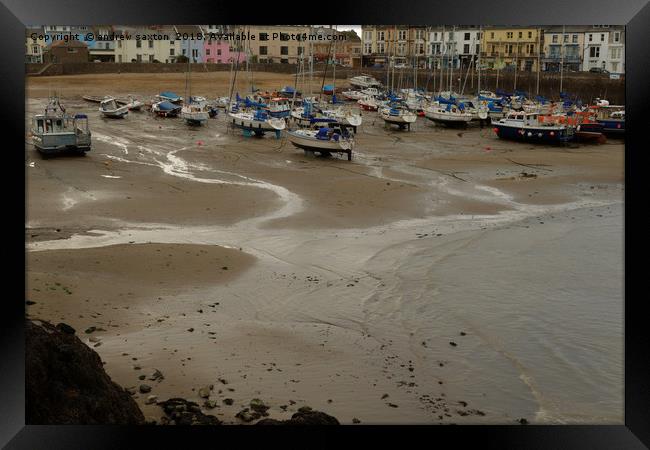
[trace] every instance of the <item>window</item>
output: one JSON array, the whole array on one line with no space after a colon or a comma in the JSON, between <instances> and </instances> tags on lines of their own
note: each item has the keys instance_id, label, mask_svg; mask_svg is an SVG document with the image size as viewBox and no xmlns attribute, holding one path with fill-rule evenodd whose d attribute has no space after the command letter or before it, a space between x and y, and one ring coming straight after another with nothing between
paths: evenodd
<instances>
[{"instance_id":1,"label":"window","mask_svg":"<svg viewBox=\"0 0 650 450\"><path fill-rule=\"evenodd\" d=\"M578 43L578 35L576 34L575 33L572 37L572 43Z\"/></svg>"},{"instance_id":2,"label":"window","mask_svg":"<svg viewBox=\"0 0 650 450\"><path fill-rule=\"evenodd\" d=\"M122 55L120 55L122 54L118 55L118 62L121 63L122 63Z\"/></svg>"},{"instance_id":3,"label":"window","mask_svg":"<svg viewBox=\"0 0 650 450\"><path fill-rule=\"evenodd\" d=\"M611 64L612 72L617 72L618 67L618 63L616 62L612 62Z\"/></svg>"},{"instance_id":4,"label":"window","mask_svg":"<svg viewBox=\"0 0 650 450\"><path fill-rule=\"evenodd\" d=\"M259 50L260 55L267 55L268 53L268 47L266 46L261 46L260 45Z\"/></svg>"},{"instance_id":5,"label":"window","mask_svg":"<svg viewBox=\"0 0 650 450\"><path fill-rule=\"evenodd\" d=\"M218 48L217 51L217 56L221 56L222 54L222 52L220 48Z\"/></svg>"},{"instance_id":6,"label":"window","mask_svg":"<svg viewBox=\"0 0 650 450\"><path fill-rule=\"evenodd\" d=\"M385 32L384 31L380 31L378 32L378 36L377 40L380 41L384 41L385 36Z\"/></svg>"},{"instance_id":7,"label":"window","mask_svg":"<svg viewBox=\"0 0 650 450\"><path fill-rule=\"evenodd\" d=\"M522 39L521 38L523 37L523 33L521 32L518 33L518 38Z\"/></svg>"},{"instance_id":8,"label":"window","mask_svg":"<svg viewBox=\"0 0 650 450\"><path fill-rule=\"evenodd\" d=\"M405 30L399 30L398 35L398 40L406 40L407 31Z\"/></svg>"},{"instance_id":9,"label":"window","mask_svg":"<svg viewBox=\"0 0 650 450\"><path fill-rule=\"evenodd\" d=\"M506 44L506 53L508 54L512 54L513 52L513 46L512 44L508 44L507 46Z\"/></svg>"},{"instance_id":10,"label":"window","mask_svg":"<svg viewBox=\"0 0 650 450\"><path fill-rule=\"evenodd\" d=\"M468 44L464 44L463 53L465 54L469 54L470 52L470 45Z\"/></svg>"},{"instance_id":11,"label":"window","mask_svg":"<svg viewBox=\"0 0 650 450\"><path fill-rule=\"evenodd\" d=\"M593 40L593 35L591 34L589 34L588 37L589 42L592 42Z\"/></svg>"},{"instance_id":12,"label":"window","mask_svg":"<svg viewBox=\"0 0 650 450\"><path fill-rule=\"evenodd\" d=\"M137 48L141 48L142 46L142 42L141 40L137 40L136 42L136 46Z\"/></svg>"},{"instance_id":13,"label":"window","mask_svg":"<svg viewBox=\"0 0 650 450\"><path fill-rule=\"evenodd\" d=\"M192 55L194 58L198 57L198 49L192 49Z\"/></svg>"},{"instance_id":14,"label":"window","mask_svg":"<svg viewBox=\"0 0 650 450\"><path fill-rule=\"evenodd\" d=\"M169 41L170 45L174 45L174 41L172 40Z\"/></svg>"},{"instance_id":15,"label":"window","mask_svg":"<svg viewBox=\"0 0 650 450\"><path fill-rule=\"evenodd\" d=\"M449 32L448 34L448 38L449 40L453 40L454 38L454 32Z\"/></svg>"},{"instance_id":16,"label":"window","mask_svg":"<svg viewBox=\"0 0 650 450\"><path fill-rule=\"evenodd\" d=\"M40 48L36 45L37 46L33 46L32 49L32 53L37 54L38 54L38 49Z\"/></svg>"},{"instance_id":17,"label":"window","mask_svg":"<svg viewBox=\"0 0 650 450\"><path fill-rule=\"evenodd\" d=\"M591 58L596 58L600 56L600 47L593 46L589 48Z\"/></svg>"},{"instance_id":18,"label":"window","mask_svg":"<svg viewBox=\"0 0 650 450\"><path fill-rule=\"evenodd\" d=\"M508 39L512 39L513 37L513 32L507 32L507 37Z\"/></svg>"},{"instance_id":19,"label":"window","mask_svg":"<svg viewBox=\"0 0 650 450\"><path fill-rule=\"evenodd\" d=\"M208 56L210 55L210 49L208 48L206 48L205 52L207 57Z\"/></svg>"},{"instance_id":20,"label":"window","mask_svg":"<svg viewBox=\"0 0 650 450\"><path fill-rule=\"evenodd\" d=\"M620 42L620 32L615 32L614 35L614 42Z\"/></svg>"},{"instance_id":21,"label":"window","mask_svg":"<svg viewBox=\"0 0 650 450\"><path fill-rule=\"evenodd\" d=\"M366 54L368 54L372 53L372 45L371 43L368 43L364 44L364 53Z\"/></svg>"},{"instance_id":22,"label":"window","mask_svg":"<svg viewBox=\"0 0 650 450\"><path fill-rule=\"evenodd\" d=\"M284 64L288 64L288 62L289 62L287 58L282 58L280 62Z\"/></svg>"},{"instance_id":23,"label":"window","mask_svg":"<svg viewBox=\"0 0 650 450\"><path fill-rule=\"evenodd\" d=\"M304 53L304 47L300 46L298 46L297 49L297 54L299 55L303 55Z\"/></svg>"},{"instance_id":24,"label":"window","mask_svg":"<svg viewBox=\"0 0 650 450\"><path fill-rule=\"evenodd\" d=\"M169 55L171 56L175 56L175 50L174 48L170 48L169 51Z\"/></svg>"},{"instance_id":25,"label":"window","mask_svg":"<svg viewBox=\"0 0 650 450\"><path fill-rule=\"evenodd\" d=\"M182 50L182 55L186 55L187 50L184 48Z\"/></svg>"},{"instance_id":26,"label":"window","mask_svg":"<svg viewBox=\"0 0 650 450\"><path fill-rule=\"evenodd\" d=\"M563 35L563 41L564 43L568 43L569 39L569 35L565 35L567 34Z\"/></svg>"},{"instance_id":27,"label":"window","mask_svg":"<svg viewBox=\"0 0 650 450\"><path fill-rule=\"evenodd\" d=\"M470 40L470 33L465 33L464 36L464 40Z\"/></svg>"},{"instance_id":28,"label":"window","mask_svg":"<svg viewBox=\"0 0 650 450\"><path fill-rule=\"evenodd\" d=\"M533 35L532 31L529 31L528 34L528 38L531 39L532 39L532 35Z\"/></svg>"},{"instance_id":29,"label":"window","mask_svg":"<svg viewBox=\"0 0 650 450\"><path fill-rule=\"evenodd\" d=\"M149 55L149 62L153 62L154 60L154 55Z\"/></svg>"},{"instance_id":30,"label":"window","mask_svg":"<svg viewBox=\"0 0 650 450\"><path fill-rule=\"evenodd\" d=\"M558 41L558 35L553 35L552 37L552 41L553 43L557 43Z\"/></svg>"},{"instance_id":31,"label":"window","mask_svg":"<svg viewBox=\"0 0 650 450\"><path fill-rule=\"evenodd\" d=\"M435 41L438 40L437 32L434 32L434 36L433 40Z\"/></svg>"},{"instance_id":32,"label":"window","mask_svg":"<svg viewBox=\"0 0 650 450\"><path fill-rule=\"evenodd\" d=\"M142 62L142 56L141 54L137 54L136 57L137 62Z\"/></svg>"},{"instance_id":33,"label":"window","mask_svg":"<svg viewBox=\"0 0 650 450\"><path fill-rule=\"evenodd\" d=\"M384 53L385 51L385 44L383 43L378 43L378 53Z\"/></svg>"},{"instance_id":34,"label":"window","mask_svg":"<svg viewBox=\"0 0 650 450\"><path fill-rule=\"evenodd\" d=\"M289 51L288 53L288 46L281 46L280 51L281 49L281 55L288 55Z\"/></svg>"},{"instance_id":35,"label":"window","mask_svg":"<svg viewBox=\"0 0 650 450\"><path fill-rule=\"evenodd\" d=\"M604 42L605 38L605 34L601 34L600 36L601 38L601 42Z\"/></svg>"},{"instance_id":36,"label":"window","mask_svg":"<svg viewBox=\"0 0 650 450\"><path fill-rule=\"evenodd\" d=\"M494 32L491 32L491 39L494 39Z\"/></svg>"}]
</instances>

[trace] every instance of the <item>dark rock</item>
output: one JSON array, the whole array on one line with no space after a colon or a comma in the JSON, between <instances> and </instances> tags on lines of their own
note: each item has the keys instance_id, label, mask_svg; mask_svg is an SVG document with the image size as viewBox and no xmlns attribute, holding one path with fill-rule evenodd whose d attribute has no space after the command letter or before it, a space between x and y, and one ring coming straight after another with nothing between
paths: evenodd
<instances>
[{"instance_id":1,"label":"dark rock","mask_svg":"<svg viewBox=\"0 0 650 450\"><path fill-rule=\"evenodd\" d=\"M233 405L234 401L232 398L225 398L223 401L223 403L230 406L231 405Z\"/></svg>"},{"instance_id":2,"label":"dark rock","mask_svg":"<svg viewBox=\"0 0 650 450\"><path fill-rule=\"evenodd\" d=\"M458 345L454 342L452 341L449 342L450 345L455 347L456 346Z\"/></svg>"},{"instance_id":3,"label":"dark rock","mask_svg":"<svg viewBox=\"0 0 650 450\"><path fill-rule=\"evenodd\" d=\"M181 398L172 398L162 402L158 402L158 405L162 407L167 417L167 421L160 421L164 423L179 425L219 425L222 423L214 416L202 413L198 404Z\"/></svg>"},{"instance_id":4,"label":"dark rock","mask_svg":"<svg viewBox=\"0 0 650 450\"><path fill-rule=\"evenodd\" d=\"M66 324L53 325L43 321L27 321L25 333L26 407L26 424L143 424L145 419L137 404L128 392L112 381L105 371L99 355L74 335L74 329Z\"/></svg>"},{"instance_id":5,"label":"dark rock","mask_svg":"<svg viewBox=\"0 0 650 450\"><path fill-rule=\"evenodd\" d=\"M362 422L357 418L356 417L352 419L352 421L354 424L358 424Z\"/></svg>"},{"instance_id":6,"label":"dark rock","mask_svg":"<svg viewBox=\"0 0 650 450\"><path fill-rule=\"evenodd\" d=\"M525 419L526 418L521 418L517 421L522 425L526 425L530 423Z\"/></svg>"},{"instance_id":7,"label":"dark rock","mask_svg":"<svg viewBox=\"0 0 650 450\"><path fill-rule=\"evenodd\" d=\"M249 405L252 410L257 413L263 416L267 416L268 415L267 410L270 408L259 399L255 398L250 401Z\"/></svg>"},{"instance_id":8,"label":"dark rock","mask_svg":"<svg viewBox=\"0 0 650 450\"><path fill-rule=\"evenodd\" d=\"M144 384L141 384L139 387L139 391L142 393L148 393L150 392L152 388L148 385Z\"/></svg>"},{"instance_id":9,"label":"dark rock","mask_svg":"<svg viewBox=\"0 0 650 450\"><path fill-rule=\"evenodd\" d=\"M63 323L56 324L56 328L60 331L67 334L74 335L76 331L74 328L67 324Z\"/></svg>"},{"instance_id":10,"label":"dark rock","mask_svg":"<svg viewBox=\"0 0 650 450\"><path fill-rule=\"evenodd\" d=\"M339 421L334 417L322 412L312 410L308 406L309 410L305 409L297 412L292 415L291 419L282 421L274 419L263 419L256 423L256 425L340 425ZM304 407L300 409L306 408Z\"/></svg>"}]
</instances>

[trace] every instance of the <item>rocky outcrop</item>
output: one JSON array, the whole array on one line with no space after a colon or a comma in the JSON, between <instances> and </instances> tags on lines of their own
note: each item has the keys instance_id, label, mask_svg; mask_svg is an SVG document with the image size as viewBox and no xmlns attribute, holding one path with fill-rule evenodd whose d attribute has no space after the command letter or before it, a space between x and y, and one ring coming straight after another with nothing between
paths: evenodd
<instances>
[{"instance_id":1,"label":"rocky outcrop","mask_svg":"<svg viewBox=\"0 0 650 450\"><path fill-rule=\"evenodd\" d=\"M270 419L263 419L256 423L256 425L340 425L339 421L334 417L322 412L313 410L308 407L302 407L297 412L292 415L291 419L280 421L282 420Z\"/></svg>"},{"instance_id":2,"label":"rocky outcrop","mask_svg":"<svg viewBox=\"0 0 650 450\"><path fill-rule=\"evenodd\" d=\"M161 422L163 425L219 425L222 423L215 416L204 414L198 404L181 398L173 398L162 402L158 402L158 405L162 407L166 415Z\"/></svg>"},{"instance_id":3,"label":"rocky outcrop","mask_svg":"<svg viewBox=\"0 0 650 450\"><path fill-rule=\"evenodd\" d=\"M129 393L112 381L105 371L99 355L85 344L76 336L73 328L65 324L53 325L44 321L34 320L27 320L25 334L26 349L25 353L26 365L26 424L142 424L146 421L138 406Z\"/></svg>"}]
</instances>

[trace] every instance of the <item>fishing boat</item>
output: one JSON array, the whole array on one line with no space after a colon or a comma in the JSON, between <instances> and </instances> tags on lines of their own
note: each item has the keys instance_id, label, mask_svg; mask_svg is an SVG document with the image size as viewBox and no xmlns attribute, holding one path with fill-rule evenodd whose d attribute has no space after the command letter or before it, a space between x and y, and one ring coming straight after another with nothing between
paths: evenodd
<instances>
[{"instance_id":1,"label":"fishing boat","mask_svg":"<svg viewBox=\"0 0 650 450\"><path fill-rule=\"evenodd\" d=\"M88 123L88 117L84 114L69 115L65 112L65 108L61 106L57 97L52 97L45 109L44 114L33 115L31 132L33 145L44 156L71 151L84 154L91 149L91 134Z\"/></svg>"},{"instance_id":2,"label":"fishing boat","mask_svg":"<svg viewBox=\"0 0 650 450\"><path fill-rule=\"evenodd\" d=\"M160 101L152 104L151 111L158 116L163 117L176 117L180 112L182 108L180 105L177 105L167 101Z\"/></svg>"},{"instance_id":3,"label":"fishing boat","mask_svg":"<svg viewBox=\"0 0 650 450\"><path fill-rule=\"evenodd\" d=\"M124 118L128 114L129 110L126 105L120 106L115 99L111 97L107 97L100 102L99 110L101 114L105 117L112 118Z\"/></svg>"},{"instance_id":4,"label":"fishing boat","mask_svg":"<svg viewBox=\"0 0 650 450\"><path fill-rule=\"evenodd\" d=\"M603 127L603 133L614 135L625 135L625 113L624 106L607 105L599 106L597 120Z\"/></svg>"},{"instance_id":5,"label":"fishing boat","mask_svg":"<svg viewBox=\"0 0 650 450\"><path fill-rule=\"evenodd\" d=\"M162 92L156 96L159 100L163 101L167 101L171 103L178 104L180 104L183 100L183 98L174 93L169 91L164 91L166 92Z\"/></svg>"},{"instance_id":6,"label":"fishing boat","mask_svg":"<svg viewBox=\"0 0 650 450\"><path fill-rule=\"evenodd\" d=\"M350 85L354 87L362 88L362 89L375 87L377 88L381 87L381 83L373 77L368 75L362 75L353 77L348 80Z\"/></svg>"},{"instance_id":7,"label":"fishing boat","mask_svg":"<svg viewBox=\"0 0 650 450\"><path fill-rule=\"evenodd\" d=\"M392 105L382 107L378 109L379 116L389 125L398 125L400 129L406 128L410 130L410 125L416 122L417 118L417 114L399 105L392 104Z\"/></svg>"},{"instance_id":8,"label":"fishing boat","mask_svg":"<svg viewBox=\"0 0 650 450\"><path fill-rule=\"evenodd\" d=\"M268 112L262 109L258 109L254 111L243 111L235 110L228 113L229 120L233 127L241 128L247 134L253 133L258 136L264 135L265 132L274 132L279 139L281 131L285 129L286 125L285 119L271 117Z\"/></svg>"},{"instance_id":9,"label":"fishing boat","mask_svg":"<svg viewBox=\"0 0 650 450\"><path fill-rule=\"evenodd\" d=\"M540 121L538 113L528 113L521 111L510 111L506 117L493 123L493 130L499 138L541 143L563 143L574 139L574 128L566 124L561 124L552 122Z\"/></svg>"},{"instance_id":10,"label":"fishing boat","mask_svg":"<svg viewBox=\"0 0 650 450\"><path fill-rule=\"evenodd\" d=\"M276 98L272 98L268 100L268 103L265 109L266 109L271 117L280 118L290 117L291 108L290 101L286 98L278 97Z\"/></svg>"},{"instance_id":11,"label":"fishing boat","mask_svg":"<svg viewBox=\"0 0 650 450\"><path fill-rule=\"evenodd\" d=\"M443 104L435 102L424 110L424 114L426 118L436 123L440 123L451 127L466 126L473 118L473 114L465 110L465 108L455 104L449 103Z\"/></svg>"},{"instance_id":12,"label":"fishing boat","mask_svg":"<svg viewBox=\"0 0 650 450\"><path fill-rule=\"evenodd\" d=\"M317 130L304 129L300 129L287 132L288 139L296 147L303 149L307 152L318 152L324 156L328 156L334 152L344 152L348 154L348 159L351 159L351 152L355 144L353 136L349 133L345 127L334 126L322 127Z\"/></svg>"}]
</instances>

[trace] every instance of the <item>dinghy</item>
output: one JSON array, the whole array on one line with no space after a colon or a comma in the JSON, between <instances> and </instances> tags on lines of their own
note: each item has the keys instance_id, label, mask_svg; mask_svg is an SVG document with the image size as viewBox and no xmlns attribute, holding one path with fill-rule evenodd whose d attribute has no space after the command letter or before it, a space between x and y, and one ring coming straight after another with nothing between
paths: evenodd
<instances>
[{"instance_id":1,"label":"dinghy","mask_svg":"<svg viewBox=\"0 0 650 450\"><path fill-rule=\"evenodd\" d=\"M108 97L101 101L99 109L100 113L105 117L110 118L124 118L128 114L129 110L127 106L119 106L114 98Z\"/></svg>"},{"instance_id":2,"label":"dinghy","mask_svg":"<svg viewBox=\"0 0 650 450\"><path fill-rule=\"evenodd\" d=\"M174 93L169 91L165 91L157 95L157 98L162 101L167 101L171 103L178 104L182 102L183 98Z\"/></svg>"}]
</instances>

